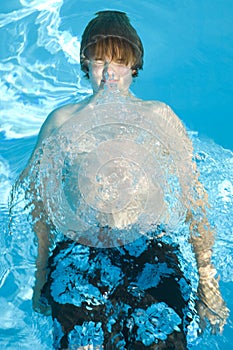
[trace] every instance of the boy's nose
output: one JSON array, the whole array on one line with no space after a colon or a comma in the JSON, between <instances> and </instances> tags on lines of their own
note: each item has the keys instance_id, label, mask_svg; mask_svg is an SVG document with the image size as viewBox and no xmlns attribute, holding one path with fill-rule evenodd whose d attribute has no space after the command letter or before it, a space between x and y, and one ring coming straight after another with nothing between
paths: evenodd
<instances>
[{"instance_id":1,"label":"boy's nose","mask_svg":"<svg viewBox=\"0 0 233 350\"><path fill-rule=\"evenodd\" d=\"M104 70L104 75L108 77L108 79L110 78L114 78L116 74L116 71L113 64L111 62L107 63L109 62L106 62Z\"/></svg>"}]
</instances>

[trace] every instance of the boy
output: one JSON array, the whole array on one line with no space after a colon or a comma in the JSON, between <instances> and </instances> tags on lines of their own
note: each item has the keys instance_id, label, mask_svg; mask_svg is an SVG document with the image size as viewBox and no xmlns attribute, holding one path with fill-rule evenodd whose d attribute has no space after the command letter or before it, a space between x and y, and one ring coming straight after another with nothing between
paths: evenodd
<instances>
[{"instance_id":1,"label":"boy","mask_svg":"<svg viewBox=\"0 0 233 350\"><path fill-rule=\"evenodd\" d=\"M167 243L162 238L167 235L161 225L167 222L156 223L156 234L154 239L142 235L122 246L112 245L109 249L96 248L91 244L82 245L79 235L70 240L71 235L64 233L69 238L58 244L48 262L48 258L53 242L51 231L51 217L47 218L46 202L33 198L34 207L32 214L35 219L34 228L38 238L38 251L36 280L33 300L35 309L42 312L48 311L40 301L41 289L44 299L50 305L56 328L55 348L81 348L88 346L110 349L151 349L158 348L185 349L187 345L186 339L187 327L190 320L186 313L190 307L189 301L192 297L189 281L184 277L179 264L179 250L177 244ZM40 150L46 153L47 142L53 135L61 137L66 126L97 109L106 96L111 103L126 102L134 106L134 110L144 111L142 125L148 122L153 128L154 116L160 116L160 122L172 127L162 131L163 143L175 145L176 149L165 149L175 157L183 194L180 199L185 207L187 197L194 208L186 207L186 218L190 225L190 240L193 245L199 273L198 295L200 299L197 304L200 319L208 318L213 328L221 330L226 320L228 313L219 291L218 281L214 278L216 272L211 263L213 235L205 215L205 207L206 199L201 185L195 177L192 161L192 145L181 122L168 106L160 102L142 101L133 96L129 90L132 80L143 66L143 48L140 38L124 13L116 11L101 11L88 25L83 33L80 54L81 68L89 78L94 94L78 104L68 105L54 111L49 115L41 129L33 156L21 177L22 182L27 178ZM129 216L129 210L122 210L119 215L116 211L98 218L100 223L96 226L100 232L110 230L112 226L119 230L129 227L138 221L138 215ZM189 189L195 185L198 198L190 198ZM146 183L146 176L138 185L143 188ZM170 320L165 328L162 321L164 317ZM31 191L36 193L36 187L31 181ZM170 215L162 213L164 222ZM184 285L188 295L184 295L182 289ZM201 210L202 214L195 218L195 214ZM155 212L156 203L150 202ZM141 190L138 197L143 198L144 194ZM131 206L138 205L133 201ZM110 94L116 90L115 96ZM48 277L46 269L49 265Z\"/></svg>"}]
</instances>

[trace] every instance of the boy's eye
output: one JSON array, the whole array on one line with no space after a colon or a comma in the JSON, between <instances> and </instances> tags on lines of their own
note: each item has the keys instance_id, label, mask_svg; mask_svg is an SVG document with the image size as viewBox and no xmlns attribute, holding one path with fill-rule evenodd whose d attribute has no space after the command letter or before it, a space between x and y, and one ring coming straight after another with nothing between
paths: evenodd
<instances>
[{"instance_id":1,"label":"boy's eye","mask_svg":"<svg viewBox=\"0 0 233 350\"><path fill-rule=\"evenodd\" d=\"M116 58L115 63L120 64L124 64L124 60L120 58L118 59L117 60Z\"/></svg>"},{"instance_id":2,"label":"boy's eye","mask_svg":"<svg viewBox=\"0 0 233 350\"><path fill-rule=\"evenodd\" d=\"M93 59L93 64L100 66L104 65L105 63L106 62L101 59Z\"/></svg>"}]
</instances>

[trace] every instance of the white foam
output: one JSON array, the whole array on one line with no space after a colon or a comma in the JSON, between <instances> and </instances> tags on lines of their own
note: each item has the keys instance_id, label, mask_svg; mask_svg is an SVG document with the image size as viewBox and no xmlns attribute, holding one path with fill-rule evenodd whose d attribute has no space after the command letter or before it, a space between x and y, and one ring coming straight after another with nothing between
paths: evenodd
<instances>
[{"instance_id":1,"label":"white foam","mask_svg":"<svg viewBox=\"0 0 233 350\"><path fill-rule=\"evenodd\" d=\"M223 180L218 186L219 195L222 200L222 201L227 202L233 201L233 186L232 182L228 180Z\"/></svg>"},{"instance_id":2,"label":"white foam","mask_svg":"<svg viewBox=\"0 0 233 350\"><path fill-rule=\"evenodd\" d=\"M1 204L7 204L10 191L11 187L10 178L10 170L9 165L5 160L1 159L0 160L0 198Z\"/></svg>"},{"instance_id":3,"label":"white foam","mask_svg":"<svg viewBox=\"0 0 233 350\"><path fill-rule=\"evenodd\" d=\"M37 134L44 120L51 111L62 104L81 99L92 90L82 86L79 62L80 40L67 30L60 30L61 19L60 12L64 0L35 0L31 1L21 0L23 8L9 13L0 14L0 27L7 31L8 35L4 43L3 57L0 62L0 72L1 76L0 89L1 93L0 110L0 131L4 132L8 139L29 136Z\"/></svg>"},{"instance_id":4,"label":"white foam","mask_svg":"<svg viewBox=\"0 0 233 350\"><path fill-rule=\"evenodd\" d=\"M26 326L23 320L24 316L24 315L23 311L16 307L13 303L9 302L7 302L5 298L0 298L1 306L1 313L0 324L0 328L4 330L9 329L19 329Z\"/></svg>"}]
</instances>

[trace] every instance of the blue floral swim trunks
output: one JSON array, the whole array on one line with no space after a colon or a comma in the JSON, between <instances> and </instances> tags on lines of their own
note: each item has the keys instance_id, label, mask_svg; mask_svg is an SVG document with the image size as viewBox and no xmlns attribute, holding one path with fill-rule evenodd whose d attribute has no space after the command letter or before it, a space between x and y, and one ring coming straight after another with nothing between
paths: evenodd
<instances>
[{"instance_id":1,"label":"blue floral swim trunks","mask_svg":"<svg viewBox=\"0 0 233 350\"><path fill-rule=\"evenodd\" d=\"M96 248L85 246L70 240L66 240L58 244L49 260L49 270L47 282L42 291L42 295L50 305L54 322L54 349L117 349L121 350L126 349L138 350L147 349L187 349L186 333L190 319L189 301L191 293L191 286L181 270L178 257L178 247L142 236L137 240L125 246L112 248Z\"/></svg>"}]
</instances>

